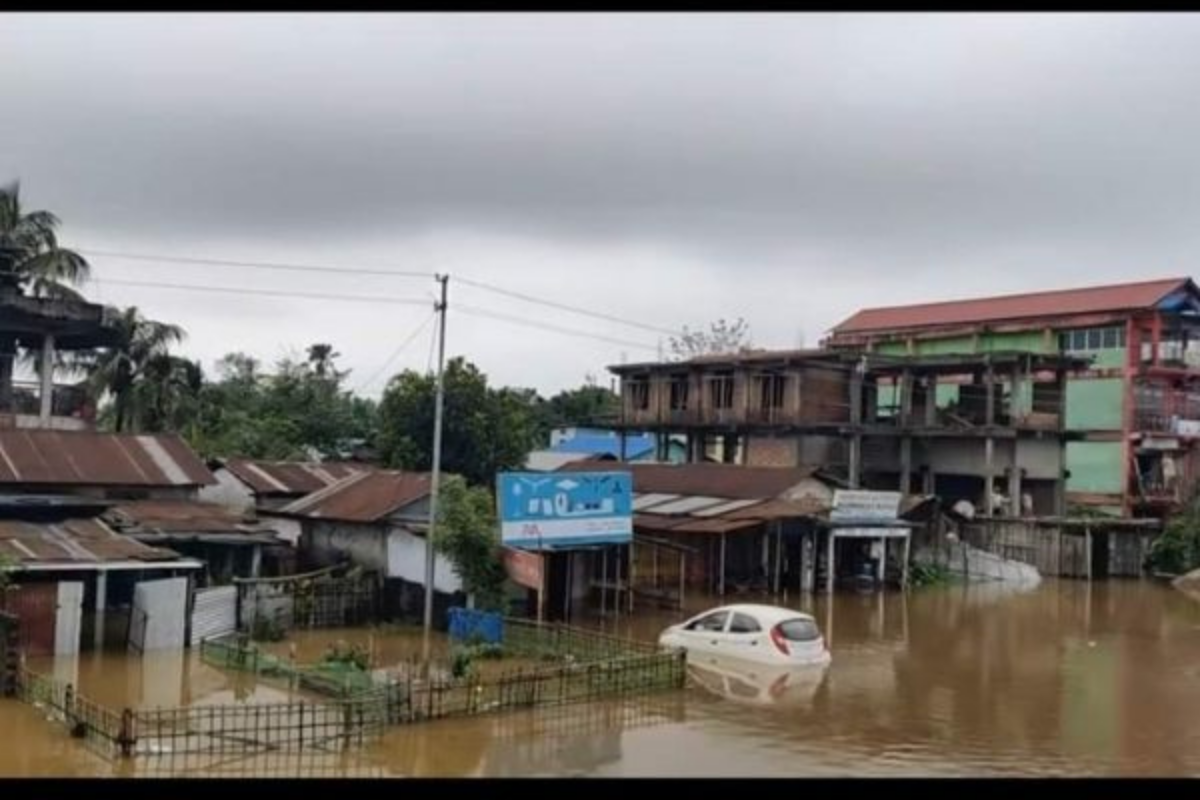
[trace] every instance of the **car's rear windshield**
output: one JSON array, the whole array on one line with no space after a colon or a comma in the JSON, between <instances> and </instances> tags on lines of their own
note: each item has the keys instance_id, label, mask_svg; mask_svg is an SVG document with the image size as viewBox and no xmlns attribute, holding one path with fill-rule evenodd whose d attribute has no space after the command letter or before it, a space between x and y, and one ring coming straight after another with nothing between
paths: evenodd
<instances>
[{"instance_id":1,"label":"car's rear windshield","mask_svg":"<svg viewBox=\"0 0 1200 800\"><path fill-rule=\"evenodd\" d=\"M798 642L811 641L820 638L820 631L812 620L801 618L797 618L781 622L778 627L785 639Z\"/></svg>"}]
</instances>

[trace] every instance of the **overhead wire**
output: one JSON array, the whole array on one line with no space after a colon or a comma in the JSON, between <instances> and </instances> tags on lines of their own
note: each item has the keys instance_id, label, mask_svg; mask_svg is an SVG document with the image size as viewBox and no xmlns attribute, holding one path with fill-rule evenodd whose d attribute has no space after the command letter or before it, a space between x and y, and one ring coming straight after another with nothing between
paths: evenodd
<instances>
[{"instance_id":1,"label":"overhead wire","mask_svg":"<svg viewBox=\"0 0 1200 800\"><path fill-rule=\"evenodd\" d=\"M429 305L429 301L421 298L408 298L383 295L369 296L322 292L302 292L291 290L259 289L255 288L186 284L93 277L89 280L97 283L135 287L236 294L322 300L335 300L351 302L402 305Z\"/></svg>"},{"instance_id":2,"label":"overhead wire","mask_svg":"<svg viewBox=\"0 0 1200 800\"><path fill-rule=\"evenodd\" d=\"M136 261L238 267L272 270L333 274L353 274L389 277L434 278L436 273L429 271L400 270L317 264L300 264L285 262L267 262L244 260L233 260L123 252L86 248L77 251L85 255ZM641 329L650 332L674 336L681 335L681 331L651 324L509 289L490 283L452 274L452 279L457 283L511 298L605 321Z\"/></svg>"},{"instance_id":3,"label":"overhead wire","mask_svg":"<svg viewBox=\"0 0 1200 800\"><path fill-rule=\"evenodd\" d=\"M370 377L356 384L350 391L355 394L370 385L386 371L399 356L436 317L437 311L427 316L421 324L407 337L401 342L385 360L378 369L373 372Z\"/></svg>"},{"instance_id":4,"label":"overhead wire","mask_svg":"<svg viewBox=\"0 0 1200 800\"><path fill-rule=\"evenodd\" d=\"M215 259L190 257L124 253L85 248L78 250L81 254L111 258L140 261L179 263L200 265L240 267L249 268L285 271L371 275L391 277L434 278L433 272L324 265Z\"/></svg>"}]
</instances>

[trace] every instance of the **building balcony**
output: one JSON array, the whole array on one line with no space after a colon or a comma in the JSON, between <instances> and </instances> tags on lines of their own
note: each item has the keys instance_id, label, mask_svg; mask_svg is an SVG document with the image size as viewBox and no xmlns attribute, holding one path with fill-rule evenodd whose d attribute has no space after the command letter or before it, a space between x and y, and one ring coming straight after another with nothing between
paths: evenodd
<instances>
[{"instance_id":1,"label":"building balcony","mask_svg":"<svg viewBox=\"0 0 1200 800\"><path fill-rule=\"evenodd\" d=\"M65 430L81 430L93 428L95 421L95 405L84 387L69 385L53 385L49 409L43 409L41 385L35 382L14 381L10 398L6 401L0 396L0 423L8 427L27 428L53 428ZM43 410L48 410L48 414L43 415Z\"/></svg>"}]
</instances>

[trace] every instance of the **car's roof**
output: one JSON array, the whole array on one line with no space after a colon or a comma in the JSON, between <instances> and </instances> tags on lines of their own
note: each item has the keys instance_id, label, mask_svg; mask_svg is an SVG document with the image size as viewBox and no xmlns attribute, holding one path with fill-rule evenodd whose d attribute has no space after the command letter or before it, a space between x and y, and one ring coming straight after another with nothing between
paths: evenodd
<instances>
[{"instance_id":1,"label":"car's roof","mask_svg":"<svg viewBox=\"0 0 1200 800\"><path fill-rule=\"evenodd\" d=\"M776 621L800 618L814 620L811 615L791 609L760 604L734 604L711 609L704 614L722 611L728 611L749 614L758 618Z\"/></svg>"}]
</instances>

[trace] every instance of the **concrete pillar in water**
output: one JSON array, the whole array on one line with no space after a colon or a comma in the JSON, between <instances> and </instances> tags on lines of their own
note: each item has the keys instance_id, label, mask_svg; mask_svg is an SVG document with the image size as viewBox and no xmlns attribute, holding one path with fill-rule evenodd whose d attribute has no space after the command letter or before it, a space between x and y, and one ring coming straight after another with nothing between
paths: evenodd
<instances>
[{"instance_id":1,"label":"concrete pillar in water","mask_svg":"<svg viewBox=\"0 0 1200 800\"><path fill-rule=\"evenodd\" d=\"M96 577L95 615L94 634L94 645L96 650L101 650L104 644L107 583L107 571L99 571Z\"/></svg>"}]
</instances>

